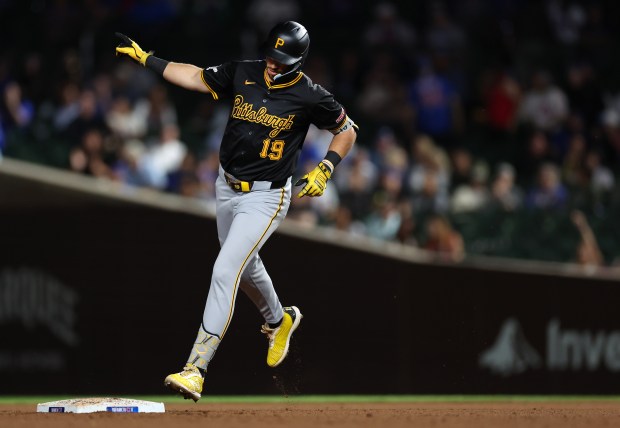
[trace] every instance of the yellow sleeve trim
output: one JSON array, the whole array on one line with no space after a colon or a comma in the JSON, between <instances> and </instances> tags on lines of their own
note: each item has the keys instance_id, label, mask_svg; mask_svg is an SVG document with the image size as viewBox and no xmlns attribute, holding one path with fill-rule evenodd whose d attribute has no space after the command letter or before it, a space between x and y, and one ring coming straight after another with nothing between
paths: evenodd
<instances>
[{"instance_id":1,"label":"yellow sleeve trim","mask_svg":"<svg viewBox=\"0 0 620 428\"><path fill-rule=\"evenodd\" d=\"M201 70L201 78L204 84L211 94L213 96L214 100L218 100L219 98L218 94L212 89L206 81L204 77L204 70Z\"/></svg>"}]
</instances>

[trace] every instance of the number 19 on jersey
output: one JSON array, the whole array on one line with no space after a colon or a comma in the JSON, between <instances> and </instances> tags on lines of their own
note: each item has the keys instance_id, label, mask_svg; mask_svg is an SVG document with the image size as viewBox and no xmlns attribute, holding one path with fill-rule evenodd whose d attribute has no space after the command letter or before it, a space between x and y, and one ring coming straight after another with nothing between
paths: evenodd
<instances>
[{"instance_id":1,"label":"number 19 on jersey","mask_svg":"<svg viewBox=\"0 0 620 428\"><path fill-rule=\"evenodd\" d=\"M276 161L282 158L285 141L283 140L277 140L265 139L263 142L263 147L260 153L261 158L268 158L272 160Z\"/></svg>"}]
</instances>

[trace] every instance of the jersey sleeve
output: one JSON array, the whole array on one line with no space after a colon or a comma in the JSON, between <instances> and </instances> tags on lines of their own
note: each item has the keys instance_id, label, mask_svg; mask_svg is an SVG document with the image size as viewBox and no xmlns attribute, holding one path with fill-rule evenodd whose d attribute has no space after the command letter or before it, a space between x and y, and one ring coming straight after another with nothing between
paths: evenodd
<instances>
[{"instance_id":1,"label":"jersey sleeve","mask_svg":"<svg viewBox=\"0 0 620 428\"><path fill-rule=\"evenodd\" d=\"M310 113L311 122L319 128L331 131L335 131L346 124L347 116L344 107L334 99L333 95L317 84L315 88L316 102L311 106Z\"/></svg>"},{"instance_id":2,"label":"jersey sleeve","mask_svg":"<svg viewBox=\"0 0 620 428\"><path fill-rule=\"evenodd\" d=\"M232 87L233 79L236 69L236 62L229 62L217 66L213 66L202 69L201 77L203 82L213 97L214 100L218 100L223 96L230 95L232 92Z\"/></svg>"}]
</instances>

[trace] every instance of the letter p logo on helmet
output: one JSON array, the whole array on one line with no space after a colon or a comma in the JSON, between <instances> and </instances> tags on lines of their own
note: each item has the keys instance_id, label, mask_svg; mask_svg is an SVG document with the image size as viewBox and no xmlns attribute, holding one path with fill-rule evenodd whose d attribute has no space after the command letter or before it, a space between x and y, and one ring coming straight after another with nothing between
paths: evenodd
<instances>
[{"instance_id":1,"label":"letter p logo on helmet","mask_svg":"<svg viewBox=\"0 0 620 428\"><path fill-rule=\"evenodd\" d=\"M284 45L284 40L281 38L277 38L276 42L274 47L277 48Z\"/></svg>"}]
</instances>

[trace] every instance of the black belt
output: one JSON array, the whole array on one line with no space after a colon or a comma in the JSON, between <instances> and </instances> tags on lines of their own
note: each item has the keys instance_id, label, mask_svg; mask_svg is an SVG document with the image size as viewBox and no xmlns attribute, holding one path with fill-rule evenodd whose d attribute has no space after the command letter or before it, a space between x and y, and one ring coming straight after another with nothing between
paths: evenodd
<instances>
[{"instance_id":1,"label":"black belt","mask_svg":"<svg viewBox=\"0 0 620 428\"><path fill-rule=\"evenodd\" d=\"M229 174L225 172L224 175L226 182L233 191L246 193L252 190L259 190L276 189L284 187L289 179L284 179L276 181L271 182L265 181L245 181L239 180L233 177Z\"/></svg>"}]
</instances>

